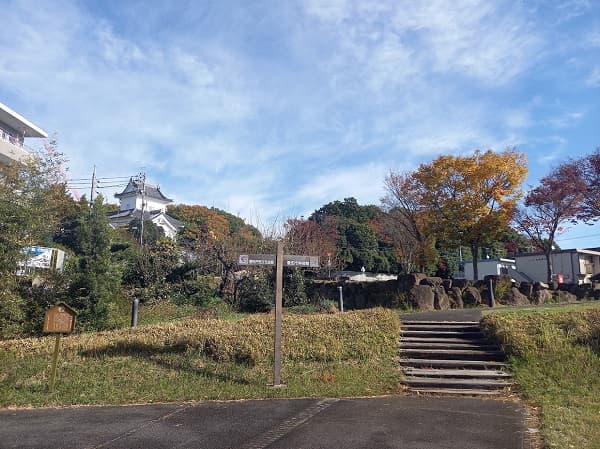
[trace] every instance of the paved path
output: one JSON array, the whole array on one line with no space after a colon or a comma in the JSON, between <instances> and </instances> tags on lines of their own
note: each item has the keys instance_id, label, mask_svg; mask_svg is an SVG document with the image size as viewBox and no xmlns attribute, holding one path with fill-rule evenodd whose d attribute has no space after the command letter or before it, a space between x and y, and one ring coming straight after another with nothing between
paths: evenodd
<instances>
[{"instance_id":1,"label":"paved path","mask_svg":"<svg viewBox=\"0 0 600 449\"><path fill-rule=\"evenodd\" d=\"M482 313L481 309L464 309L442 310L429 311L409 313L404 313L399 316L404 320L427 321L479 321L482 317Z\"/></svg>"},{"instance_id":2,"label":"paved path","mask_svg":"<svg viewBox=\"0 0 600 449\"><path fill-rule=\"evenodd\" d=\"M111 448L146 449L171 448L236 448L249 449L340 448L481 449L529 449L525 432L524 410L519 403L476 399L409 397L382 397L365 399L308 399L218 402L111 407L85 407L56 409L0 410L0 448L55 449Z\"/></svg>"}]
</instances>

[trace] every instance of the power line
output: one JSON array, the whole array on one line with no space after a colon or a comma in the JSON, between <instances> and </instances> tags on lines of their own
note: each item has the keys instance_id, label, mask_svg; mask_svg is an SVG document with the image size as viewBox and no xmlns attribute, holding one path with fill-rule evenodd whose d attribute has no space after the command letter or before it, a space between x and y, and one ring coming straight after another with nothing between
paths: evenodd
<instances>
[{"instance_id":1,"label":"power line","mask_svg":"<svg viewBox=\"0 0 600 449\"><path fill-rule=\"evenodd\" d=\"M600 234L590 234L592 235L581 236L562 238L557 238L554 240L559 241L569 240L586 239L588 238L600 236Z\"/></svg>"},{"instance_id":2,"label":"power line","mask_svg":"<svg viewBox=\"0 0 600 449\"><path fill-rule=\"evenodd\" d=\"M132 177L96 177L95 179L97 180L108 181L127 181ZM84 183L88 183L90 182L92 178L67 178L66 180L67 182Z\"/></svg>"}]
</instances>

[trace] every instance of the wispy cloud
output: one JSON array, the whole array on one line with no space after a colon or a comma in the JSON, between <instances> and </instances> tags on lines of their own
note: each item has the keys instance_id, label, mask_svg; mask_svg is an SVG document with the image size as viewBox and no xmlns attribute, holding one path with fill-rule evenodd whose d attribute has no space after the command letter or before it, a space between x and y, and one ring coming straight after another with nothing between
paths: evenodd
<instances>
[{"instance_id":1,"label":"wispy cloud","mask_svg":"<svg viewBox=\"0 0 600 449\"><path fill-rule=\"evenodd\" d=\"M59 145L70 159L73 177L87 176L95 163L101 176L133 175L142 169L176 201L214 205L251 219L306 214L327 202L349 196L376 203L383 193L383 178L389 169L408 170L442 153L462 154L481 149L520 145L529 152L534 172L580 135L579 129L597 110L600 76L591 56L598 48L597 24L587 17L593 5L570 1L545 8L524 2L470 0L421 2L388 0L315 0L232 4L218 1L189 2L185 9L174 3L155 1L150 8L142 1L104 3L51 0L32 7L28 2L11 1L3 8L0 32L0 99L50 132L57 132ZM580 90L586 86L588 106L572 103ZM578 29L570 28L568 17L577 17ZM598 143L578 142L578 148L595 147Z\"/></svg>"},{"instance_id":2,"label":"wispy cloud","mask_svg":"<svg viewBox=\"0 0 600 449\"><path fill-rule=\"evenodd\" d=\"M587 77L585 81L586 85L590 87L600 87L600 66L596 67L594 67Z\"/></svg>"}]
</instances>

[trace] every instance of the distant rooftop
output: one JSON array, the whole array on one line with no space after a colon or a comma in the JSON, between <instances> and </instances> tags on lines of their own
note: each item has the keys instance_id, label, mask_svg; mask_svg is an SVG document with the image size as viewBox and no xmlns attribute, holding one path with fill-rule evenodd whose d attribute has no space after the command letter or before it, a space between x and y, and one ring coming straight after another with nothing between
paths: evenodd
<instances>
[{"instance_id":1,"label":"distant rooftop","mask_svg":"<svg viewBox=\"0 0 600 449\"><path fill-rule=\"evenodd\" d=\"M18 132L20 136L27 137L32 137L43 138L48 137L48 134L43 130L7 106L0 102L0 128L3 125L8 127Z\"/></svg>"}]
</instances>

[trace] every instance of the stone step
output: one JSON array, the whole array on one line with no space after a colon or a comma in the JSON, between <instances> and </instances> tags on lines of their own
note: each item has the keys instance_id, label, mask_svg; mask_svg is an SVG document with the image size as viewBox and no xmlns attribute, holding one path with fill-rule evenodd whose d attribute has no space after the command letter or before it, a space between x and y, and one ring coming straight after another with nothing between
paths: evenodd
<instances>
[{"instance_id":1,"label":"stone step","mask_svg":"<svg viewBox=\"0 0 600 449\"><path fill-rule=\"evenodd\" d=\"M504 354L499 351L485 351L466 349L407 349L401 348L400 354L406 358L436 358L446 360L450 359L459 360L491 360L500 361L504 359Z\"/></svg>"},{"instance_id":2,"label":"stone step","mask_svg":"<svg viewBox=\"0 0 600 449\"><path fill-rule=\"evenodd\" d=\"M408 320L401 320L402 326L409 325L437 325L460 326L479 326L480 323L477 321L430 321Z\"/></svg>"},{"instance_id":3,"label":"stone step","mask_svg":"<svg viewBox=\"0 0 600 449\"><path fill-rule=\"evenodd\" d=\"M476 360L429 359L423 358L402 358L398 361L402 367L417 367L440 368L449 368L460 369L458 368L485 370L494 369L506 369L509 367L506 363L498 361Z\"/></svg>"},{"instance_id":4,"label":"stone step","mask_svg":"<svg viewBox=\"0 0 600 449\"><path fill-rule=\"evenodd\" d=\"M441 369L425 368L403 367L402 370L405 375L411 377L428 377L451 378L467 378L490 379L508 379L512 378L512 374L499 370L466 369Z\"/></svg>"},{"instance_id":5,"label":"stone step","mask_svg":"<svg viewBox=\"0 0 600 449\"><path fill-rule=\"evenodd\" d=\"M498 347L494 345L489 345L484 342L474 341L470 343L459 343L437 342L407 342L401 339L400 345L402 349L456 349L491 351L497 351Z\"/></svg>"},{"instance_id":6,"label":"stone step","mask_svg":"<svg viewBox=\"0 0 600 449\"><path fill-rule=\"evenodd\" d=\"M488 342L475 339L464 338L448 337L401 337L400 341L403 343L452 343L480 344L485 344Z\"/></svg>"},{"instance_id":7,"label":"stone step","mask_svg":"<svg viewBox=\"0 0 600 449\"><path fill-rule=\"evenodd\" d=\"M478 330L476 331L441 331L419 330L401 330L401 336L403 337L444 338L454 338L477 339L481 339L484 337L482 332Z\"/></svg>"},{"instance_id":8,"label":"stone step","mask_svg":"<svg viewBox=\"0 0 600 449\"><path fill-rule=\"evenodd\" d=\"M408 390L414 393L421 394L443 395L458 396L498 396L503 394L501 390L492 390L472 389L468 389L434 388L427 388L421 387L417 388L409 387Z\"/></svg>"},{"instance_id":9,"label":"stone step","mask_svg":"<svg viewBox=\"0 0 600 449\"><path fill-rule=\"evenodd\" d=\"M480 328L478 324L476 325L456 325L434 324L427 325L419 324L412 324L410 325L402 325L401 328L402 330L411 331L439 331L446 332L444 331L459 332L479 332Z\"/></svg>"},{"instance_id":10,"label":"stone step","mask_svg":"<svg viewBox=\"0 0 600 449\"><path fill-rule=\"evenodd\" d=\"M471 389L494 390L500 390L511 386L512 382L504 380L488 379L467 379L445 378L404 377L403 384L410 387L421 388L432 388L441 389L445 388L458 389L468 388Z\"/></svg>"}]
</instances>

